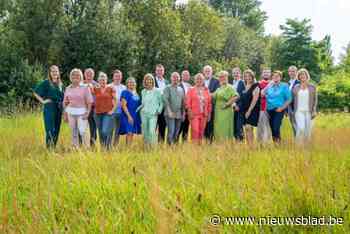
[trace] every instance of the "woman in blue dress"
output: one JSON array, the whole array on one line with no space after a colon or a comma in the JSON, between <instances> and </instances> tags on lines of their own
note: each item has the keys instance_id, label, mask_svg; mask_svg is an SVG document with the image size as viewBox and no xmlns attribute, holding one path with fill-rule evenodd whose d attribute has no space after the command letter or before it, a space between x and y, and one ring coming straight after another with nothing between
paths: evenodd
<instances>
[{"instance_id":1,"label":"woman in blue dress","mask_svg":"<svg viewBox=\"0 0 350 234\"><path fill-rule=\"evenodd\" d=\"M120 132L121 135L126 135L126 143L131 145L133 138L133 134L141 134L141 120L139 115L138 110L141 104L141 100L139 96L136 91L136 82L134 78L128 78L126 82L127 86L126 90L122 91L120 99L121 101L122 107L121 120L120 118L121 123Z\"/></svg>"}]
</instances>

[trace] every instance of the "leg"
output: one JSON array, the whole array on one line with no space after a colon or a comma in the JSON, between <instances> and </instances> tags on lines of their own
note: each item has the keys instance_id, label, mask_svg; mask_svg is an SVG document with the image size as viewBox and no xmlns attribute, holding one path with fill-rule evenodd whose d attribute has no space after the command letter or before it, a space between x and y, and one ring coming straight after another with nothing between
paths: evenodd
<instances>
[{"instance_id":1,"label":"leg","mask_svg":"<svg viewBox=\"0 0 350 234\"><path fill-rule=\"evenodd\" d=\"M293 132L294 136L296 136L296 122L295 115L290 105L288 108L288 115L289 119Z\"/></svg>"},{"instance_id":2,"label":"leg","mask_svg":"<svg viewBox=\"0 0 350 234\"><path fill-rule=\"evenodd\" d=\"M89 114L88 119L90 134L90 145L93 146L94 146L97 138L97 125L94 115L93 107L91 111Z\"/></svg>"},{"instance_id":3,"label":"leg","mask_svg":"<svg viewBox=\"0 0 350 234\"><path fill-rule=\"evenodd\" d=\"M200 117L196 117L198 116L195 117L194 116L190 122L191 126L191 137L193 142L195 141L199 141L199 140L201 137L201 132L205 130L203 129L201 129L200 121Z\"/></svg>"},{"instance_id":4,"label":"leg","mask_svg":"<svg viewBox=\"0 0 350 234\"><path fill-rule=\"evenodd\" d=\"M175 120L172 118L166 117L167 126L168 130L167 135L167 142L170 146L172 144L174 140L173 138L175 134Z\"/></svg>"},{"instance_id":5,"label":"leg","mask_svg":"<svg viewBox=\"0 0 350 234\"><path fill-rule=\"evenodd\" d=\"M103 145L103 139L102 130L102 126L103 114L95 114L95 119L96 127L98 131L100 145Z\"/></svg>"},{"instance_id":6,"label":"leg","mask_svg":"<svg viewBox=\"0 0 350 234\"><path fill-rule=\"evenodd\" d=\"M178 143L179 136L182 123L183 123L182 119L175 119L175 129L173 139L174 139L174 143Z\"/></svg>"},{"instance_id":7,"label":"leg","mask_svg":"<svg viewBox=\"0 0 350 234\"><path fill-rule=\"evenodd\" d=\"M248 145L252 145L254 141L253 128L251 125L247 124L245 127L245 131L246 139Z\"/></svg>"},{"instance_id":8,"label":"leg","mask_svg":"<svg viewBox=\"0 0 350 234\"><path fill-rule=\"evenodd\" d=\"M274 111L273 124L273 137L275 142L279 143L281 141L280 130L284 114L283 112L278 112Z\"/></svg>"},{"instance_id":9,"label":"leg","mask_svg":"<svg viewBox=\"0 0 350 234\"><path fill-rule=\"evenodd\" d=\"M157 144L157 134L156 130L157 122L157 117L155 116L153 116L149 118L148 122L149 138L151 144Z\"/></svg>"},{"instance_id":10,"label":"leg","mask_svg":"<svg viewBox=\"0 0 350 234\"><path fill-rule=\"evenodd\" d=\"M54 141L54 126L55 122L54 117L55 117L53 111L53 104L51 103L49 103L44 105L44 109L43 113L45 130L46 134L46 144L47 148L52 148L55 146Z\"/></svg>"},{"instance_id":11,"label":"leg","mask_svg":"<svg viewBox=\"0 0 350 234\"><path fill-rule=\"evenodd\" d=\"M305 136L308 141L312 140L311 139L312 124L311 113L309 112L307 112L305 118L305 123L306 127L305 130Z\"/></svg>"},{"instance_id":12,"label":"leg","mask_svg":"<svg viewBox=\"0 0 350 234\"><path fill-rule=\"evenodd\" d=\"M120 114L115 114L114 119L114 146L118 145L120 136L119 132L120 126Z\"/></svg>"},{"instance_id":13,"label":"leg","mask_svg":"<svg viewBox=\"0 0 350 234\"><path fill-rule=\"evenodd\" d=\"M71 129L72 133L72 143L74 147L79 147L79 137L78 120L78 116L76 116L68 114L68 123Z\"/></svg>"},{"instance_id":14,"label":"leg","mask_svg":"<svg viewBox=\"0 0 350 234\"><path fill-rule=\"evenodd\" d=\"M160 142L164 142L165 138L165 136L166 126L167 126L164 114L164 110L162 113L158 115L158 126L159 136L159 140Z\"/></svg>"},{"instance_id":15,"label":"leg","mask_svg":"<svg viewBox=\"0 0 350 234\"><path fill-rule=\"evenodd\" d=\"M60 105L62 104L57 104L55 110L55 115L54 132L54 143L56 147L57 142L58 142L60 130L62 119L62 107Z\"/></svg>"},{"instance_id":16,"label":"leg","mask_svg":"<svg viewBox=\"0 0 350 234\"><path fill-rule=\"evenodd\" d=\"M142 114L141 115L141 123L142 131L144 139L144 143L146 144L150 144L150 136L151 134L149 126L149 121L148 117Z\"/></svg>"},{"instance_id":17,"label":"leg","mask_svg":"<svg viewBox=\"0 0 350 234\"><path fill-rule=\"evenodd\" d=\"M88 125L88 121L87 119L83 119L83 116L79 116L77 121L78 125L79 134L81 137L82 142L81 142L83 146L87 147L88 145L89 147L89 142L87 138L87 131Z\"/></svg>"},{"instance_id":18,"label":"leg","mask_svg":"<svg viewBox=\"0 0 350 234\"><path fill-rule=\"evenodd\" d=\"M243 124L244 126L244 118L243 113L239 112L240 111L235 111L234 114L234 135L236 140L239 141L243 141L244 137Z\"/></svg>"},{"instance_id":19,"label":"leg","mask_svg":"<svg viewBox=\"0 0 350 234\"><path fill-rule=\"evenodd\" d=\"M126 135L126 144L128 145L132 144L133 139L133 135L134 134L130 133Z\"/></svg>"},{"instance_id":20,"label":"leg","mask_svg":"<svg viewBox=\"0 0 350 234\"><path fill-rule=\"evenodd\" d=\"M103 120L102 133L104 137L104 143L107 149L110 149L111 145L112 134L114 122L112 121L114 120L112 115L105 114Z\"/></svg>"},{"instance_id":21,"label":"leg","mask_svg":"<svg viewBox=\"0 0 350 234\"><path fill-rule=\"evenodd\" d=\"M214 128L214 112L212 112L212 117L208 123L207 123L204 134L207 140L209 140L209 141L211 144L213 140Z\"/></svg>"}]
</instances>

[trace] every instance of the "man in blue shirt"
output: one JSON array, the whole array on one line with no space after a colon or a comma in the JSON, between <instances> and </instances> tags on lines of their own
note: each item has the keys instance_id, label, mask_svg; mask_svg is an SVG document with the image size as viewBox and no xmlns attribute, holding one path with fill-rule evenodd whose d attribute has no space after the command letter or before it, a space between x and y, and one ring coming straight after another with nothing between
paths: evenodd
<instances>
[{"instance_id":1,"label":"man in blue shirt","mask_svg":"<svg viewBox=\"0 0 350 234\"><path fill-rule=\"evenodd\" d=\"M288 84L281 82L282 76L282 72L278 71L273 73L272 82L262 91L262 95L266 95L267 105L267 110L269 117L269 121L271 129L273 141L279 143L281 139L280 134L280 130L282 122L284 116L284 112L290 103L292 98L291 92L289 88Z\"/></svg>"}]
</instances>

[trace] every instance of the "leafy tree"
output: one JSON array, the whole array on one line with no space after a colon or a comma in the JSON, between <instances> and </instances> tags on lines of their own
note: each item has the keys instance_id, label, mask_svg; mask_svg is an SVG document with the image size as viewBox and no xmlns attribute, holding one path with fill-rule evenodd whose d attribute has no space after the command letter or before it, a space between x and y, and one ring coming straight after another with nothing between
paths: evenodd
<instances>
[{"instance_id":1,"label":"leafy tree","mask_svg":"<svg viewBox=\"0 0 350 234\"><path fill-rule=\"evenodd\" d=\"M345 53L341 55L341 57L340 66L339 66L341 70L343 70L348 73L350 73L350 42L345 49Z\"/></svg>"},{"instance_id":2,"label":"leafy tree","mask_svg":"<svg viewBox=\"0 0 350 234\"><path fill-rule=\"evenodd\" d=\"M322 74L328 73L332 71L333 69L333 60L331 46L331 37L328 35L318 42L314 42L314 48L316 49L317 53L317 62L320 68Z\"/></svg>"}]
</instances>

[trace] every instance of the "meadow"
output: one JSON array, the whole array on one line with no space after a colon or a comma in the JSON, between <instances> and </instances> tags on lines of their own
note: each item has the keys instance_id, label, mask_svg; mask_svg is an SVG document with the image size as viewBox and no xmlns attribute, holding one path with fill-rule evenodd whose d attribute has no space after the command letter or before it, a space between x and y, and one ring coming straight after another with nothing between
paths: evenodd
<instances>
[{"instance_id":1,"label":"meadow","mask_svg":"<svg viewBox=\"0 0 350 234\"><path fill-rule=\"evenodd\" d=\"M283 132L284 143L277 147L272 145L252 148L229 141L199 146L187 143L174 147L162 146L150 151L144 150L140 136L132 147L126 147L124 137L118 148L110 152L104 152L97 149L93 151L75 151L70 148L70 131L64 123L59 145L56 151L50 152L45 149L41 113L28 113L10 117L0 117L0 233L181 233L350 233L350 114L324 114L317 117L315 124L313 142L311 146L303 148L294 145L289 124L285 121ZM345 222L341 225L322 226L284 225L228 225L223 222L216 226L210 223L210 217L215 214L225 216L283 217L312 216L318 217L325 216L341 217Z\"/></svg>"}]
</instances>

